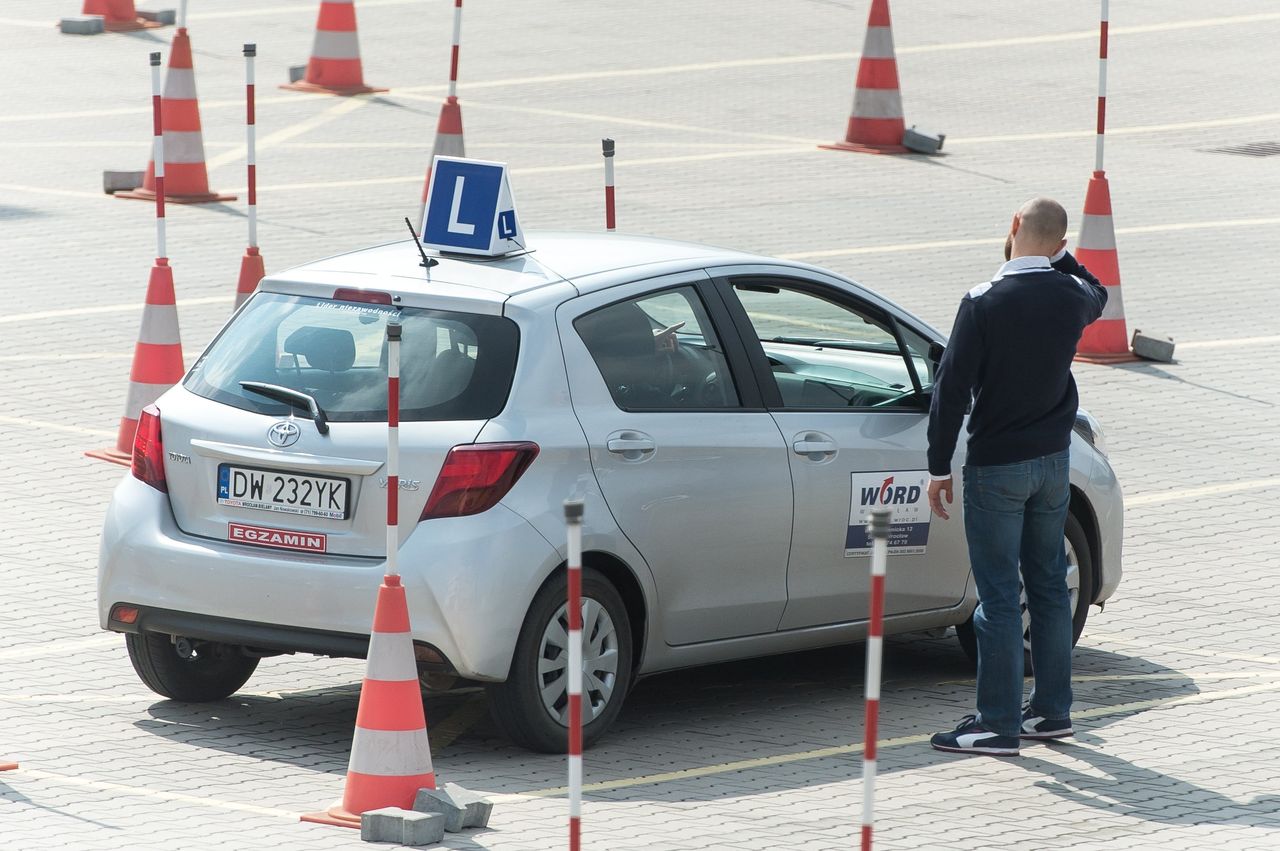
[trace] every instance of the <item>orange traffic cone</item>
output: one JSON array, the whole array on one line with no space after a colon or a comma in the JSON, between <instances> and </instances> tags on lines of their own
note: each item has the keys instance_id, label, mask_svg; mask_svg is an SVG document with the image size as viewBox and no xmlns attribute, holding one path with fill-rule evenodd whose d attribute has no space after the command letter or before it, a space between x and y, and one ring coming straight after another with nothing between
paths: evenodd
<instances>
[{"instance_id":1,"label":"orange traffic cone","mask_svg":"<svg viewBox=\"0 0 1280 851\"><path fill-rule=\"evenodd\" d=\"M257 246L250 245L246 249L240 269L234 308L239 308L243 303L256 289L258 284L265 275L264 261Z\"/></svg>"},{"instance_id":2,"label":"orange traffic cone","mask_svg":"<svg viewBox=\"0 0 1280 851\"><path fill-rule=\"evenodd\" d=\"M211 192L209 188L190 40L186 26L180 26L173 40L169 64L166 72L162 102L162 118L165 164L165 193L167 203L194 204L237 200L236 196ZM142 188L114 193L115 197L151 201L155 200L155 177L154 162L149 161Z\"/></svg>"},{"instance_id":3,"label":"orange traffic cone","mask_svg":"<svg viewBox=\"0 0 1280 851\"><path fill-rule=\"evenodd\" d=\"M15 762L0 762L0 771L4 771L13 770L19 768L19 764Z\"/></svg>"},{"instance_id":4,"label":"orange traffic cone","mask_svg":"<svg viewBox=\"0 0 1280 851\"><path fill-rule=\"evenodd\" d=\"M322 0L320 7L312 53L302 80L280 85L283 89L345 96L388 91L387 89L367 86L363 81L358 39L354 0Z\"/></svg>"},{"instance_id":5,"label":"orange traffic cone","mask_svg":"<svg viewBox=\"0 0 1280 851\"><path fill-rule=\"evenodd\" d=\"M1077 360L1095 363L1113 363L1131 361L1138 359L1130 352L1121 291L1116 244L1109 187L1104 171L1094 171L1088 185L1082 220L1075 254L1080 263L1090 270L1106 288L1108 300L1101 317L1085 329L1077 348Z\"/></svg>"},{"instance_id":6,"label":"orange traffic cone","mask_svg":"<svg viewBox=\"0 0 1280 851\"><path fill-rule=\"evenodd\" d=\"M360 813L385 807L411 809L418 789L436 786L412 641L406 595L398 574L385 575L376 603L365 678L362 687L349 766L343 798L325 812L302 815L302 821L360 828Z\"/></svg>"},{"instance_id":7,"label":"orange traffic cone","mask_svg":"<svg viewBox=\"0 0 1280 851\"><path fill-rule=\"evenodd\" d=\"M426 203L431 177L431 164L436 156L465 157L465 150L460 106L457 97L449 96L443 104L439 119L431 159L428 166L421 200Z\"/></svg>"},{"instance_id":8,"label":"orange traffic cone","mask_svg":"<svg viewBox=\"0 0 1280 851\"><path fill-rule=\"evenodd\" d=\"M130 465L138 420L143 408L155 402L162 393L182 379L184 371L172 270L166 257L158 257L151 271L139 335L134 354L124 415L121 419L115 447L88 451L87 456L125 465Z\"/></svg>"},{"instance_id":9,"label":"orange traffic cone","mask_svg":"<svg viewBox=\"0 0 1280 851\"><path fill-rule=\"evenodd\" d=\"M904 153L908 151L902 144L905 127L894 49L888 0L872 0L864 43L856 80L852 112L848 122L844 140L830 145L820 145L822 149L875 153Z\"/></svg>"},{"instance_id":10,"label":"orange traffic cone","mask_svg":"<svg viewBox=\"0 0 1280 851\"><path fill-rule=\"evenodd\" d=\"M84 0L82 15L98 15L104 17L104 29L109 32L126 32L165 26L161 22L141 18L136 12L133 0Z\"/></svg>"}]
</instances>

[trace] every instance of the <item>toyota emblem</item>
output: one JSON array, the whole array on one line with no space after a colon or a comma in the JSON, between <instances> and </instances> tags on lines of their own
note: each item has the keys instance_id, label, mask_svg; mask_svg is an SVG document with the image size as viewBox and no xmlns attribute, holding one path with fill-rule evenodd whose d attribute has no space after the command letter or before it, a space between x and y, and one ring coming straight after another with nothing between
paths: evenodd
<instances>
[{"instance_id":1,"label":"toyota emblem","mask_svg":"<svg viewBox=\"0 0 1280 851\"><path fill-rule=\"evenodd\" d=\"M290 421L281 421L273 424L268 430L267 436L270 443L278 447L287 447L297 442L300 435L300 429L296 424Z\"/></svg>"}]
</instances>

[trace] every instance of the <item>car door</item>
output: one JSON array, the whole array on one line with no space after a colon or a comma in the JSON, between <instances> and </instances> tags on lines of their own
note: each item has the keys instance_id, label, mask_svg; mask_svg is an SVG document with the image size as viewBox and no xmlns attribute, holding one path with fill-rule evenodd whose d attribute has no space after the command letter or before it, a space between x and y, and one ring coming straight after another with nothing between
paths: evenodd
<instances>
[{"instance_id":1,"label":"car door","mask_svg":"<svg viewBox=\"0 0 1280 851\"><path fill-rule=\"evenodd\" d=\"M959 513L947 522L930 517L927 501L927 447L928 393L934 368L928 357L931 340L900 321L888 308L837 279L785 274L767 268L730 270L717 283L753 361L763 398L786 441L796 497L788 576L788 603L781 625L784 630L867 618L869 549L865 519L870 509L881 504L893 510L886 598L887 615L946 608L962 601L969 570Z\"/></svg>"},{"instance_id":2,"label":"car door","mask_svg":"<svg viewBox=\"0 0 1280 851\"><path fill-rule=\"evenodd\" d=\"M557 315L574 410L589 443L591 461L605 501L622 531L646 560L656 580L658 597L654 618L668 644L683 644L775 632L787 601L786 573L792 525L792 495L787 451L776 422L762 406L746 356L736 336L717 331L732 324L703 271L647 280L581 296L562 305Z\"/></svg>"}]
</instances>

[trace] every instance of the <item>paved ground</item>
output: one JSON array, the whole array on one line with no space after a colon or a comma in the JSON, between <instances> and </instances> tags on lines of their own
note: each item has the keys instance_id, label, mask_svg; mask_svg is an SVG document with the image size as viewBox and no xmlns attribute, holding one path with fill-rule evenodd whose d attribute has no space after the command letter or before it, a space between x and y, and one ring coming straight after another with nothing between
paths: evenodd
<instances>
[{"instance_id":1,"label":"paved ground","mask_svg":"<svg viewBox=\"0 0 1280 851\"><path fill-rule=\"evenodd\" d=\"M969 711L972 683L954 639L894 639L887 652L878 837L882 848L1272 849L1280 845L1280 756L1273 725L1280 688L1280 535L1277 361L1280 333L1272 255L1280 241L1280 160L1212 152L1210 148L1280 139L1279 10L1248 0L1132 0L1114 7L1108 159L1130 324L1179 340L1177 365L1077 368L1085 404L1108 425L1112 459L1128 492L1125 579L1114 603L1092 617L1077 656L1080 734L1072 745L1028 748L1019 760L958 759L929 751L925 737ZM946 328L959 294L991 273L1011 208L1033 193L1049 193L1079 211L1093 156L1094 4L895 4L895 28L908 122L948 133L945 159L875 158L816 150L843 129L867 4L834 0L601 3L473 0L466 9L461 90L469 154L508 161L527 226L600 227L598 138L617 137L621 228L810 258L858 278ZM94 601L97 526L119 469L81 457L115 436L152 246L151 208L102 196L100 171L144 166L149 134L147 51L164 48L173 31L74 39L56 34L49 5L2 0L4 108L0 117L0 245L6 313L0 317L0 478L6 514L0 534L0 754L23 764L0 778L0 848L356 848L355 834L296 821L340 794L362 665L291 657L264 661L248 692L222 704L194 707L159 701L136 681L119 638L97 631ZM860 795L861 648L840 649L658 677L640 684L613 734L587 757L586 845L603 849L838 849L854 845ZM240 43L259 43L261 239L269 270L401 234L416 205L444 79L450 8L443 0L362 0L359 9L367 81L393 89L384 96L341 101L273 90L309 51L315 2L194 2L190 21L214 188L243 190ZM562 760L515 751L488 724L482 695L459 693L428 700L438 772L447 779L503 795L490 831L450 841L450 848L549 849L563 844ZM244 236L243 205L170 209L170 243L189 360L228 315Z\"/></svg>"}]
</instances>

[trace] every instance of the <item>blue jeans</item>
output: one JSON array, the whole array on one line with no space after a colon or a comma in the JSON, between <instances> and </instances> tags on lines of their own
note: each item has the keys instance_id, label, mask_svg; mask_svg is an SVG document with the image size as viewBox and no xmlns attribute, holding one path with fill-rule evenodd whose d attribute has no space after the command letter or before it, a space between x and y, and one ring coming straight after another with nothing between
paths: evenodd
<instances>
[{"instance_id":1,"label":"blue jeans","mask_svg":"<svg viewBox=\"0 0 1280 851\"><path fill-rule=\"evenodd\" d=\"M1031 622L1031 654L1035 680L1030 702L1036 714L1049 719L1067 719L1072 701L1071 681L1072 613L1066 579L1064 527L1069 501L1069 450L1013 464L964 467L964 519L970 559L980 601L973 618L978 646L977 715L984 727L1000 735L1019 735L1024 672L1024 656L1019 574L1025 587Z\"/></svg>"}]
</instances>

